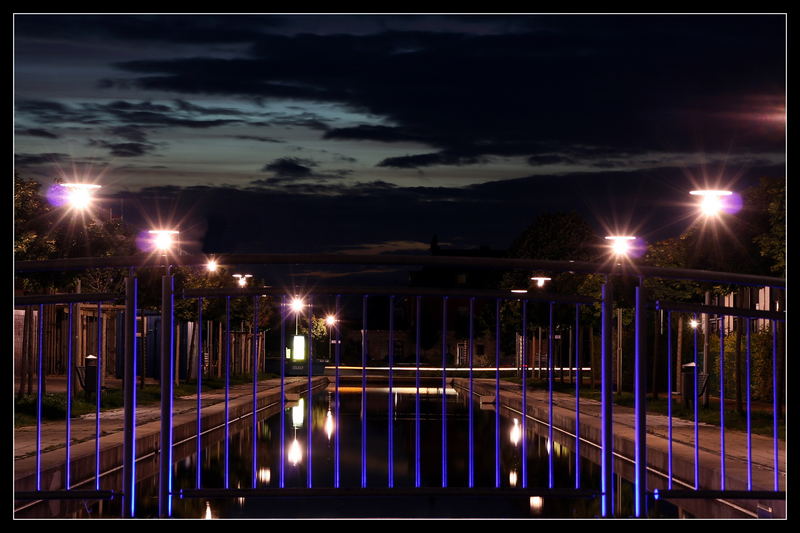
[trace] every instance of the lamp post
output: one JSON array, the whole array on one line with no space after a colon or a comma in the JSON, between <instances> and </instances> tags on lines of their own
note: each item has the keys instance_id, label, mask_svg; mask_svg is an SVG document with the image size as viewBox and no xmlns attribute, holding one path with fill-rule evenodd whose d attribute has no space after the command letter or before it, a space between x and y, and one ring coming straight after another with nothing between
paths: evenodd
<instances>
[{"instance_id":1,"label":"lamp post","mask_svg":"<svg viewBox=\"0 0 800 533\"><path fill-rule=\"evenodd\" d=\"M174 360L173 356L174 346L173 336L174 320L174 277L170 271L168 255L175 242L174 238L179 232L175 230L158 229L147 232L153 236L152 244L155 250L161 253L165 260L165 274L162 279L161 326L160 330L161 342L161 369L160 373L161 405L160 447L161 451L159 458L159 517L171 517L172 469L172 429Z\"/></svg>"},{"instance_id":2,"label":"lamp post","mask_svg":"<svg viewBox=\"0 0 800 533\"><path fill-rule=\"evenodd\" d=\"M333 315L328 315L326 318L326 325L328 329L329 337L329 344L328 342L329 350L328 359L330 362L331 354L331 343L332 345L331 339L332 329L336 323L336 317Z\"/></svg>"}]
</instances>

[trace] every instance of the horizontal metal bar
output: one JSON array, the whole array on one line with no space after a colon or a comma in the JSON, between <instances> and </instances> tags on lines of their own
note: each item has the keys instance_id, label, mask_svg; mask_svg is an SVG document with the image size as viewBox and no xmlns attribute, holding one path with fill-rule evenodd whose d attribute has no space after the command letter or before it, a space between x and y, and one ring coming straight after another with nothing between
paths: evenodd
<instances>
[{"instance_id":1,"label":"horizontal metal bar","mask_svg":"<svg viewBox=\"0 0 800 533\"><path fill-rule=\"evenodd\" d=\"M425 497L439 496L456 497L470 496L477 497L494 497L501 498L537 496L552 498L594 498L600 495L599 490L584 489L510 488L483 488L430 487L426 488L355 488L351 489L341 488L300 488L216 489L181 489L178 496L182 498L342 498L385 497L389 498L414 496Z\"/></svg>"},{"instance_id":2,"label":"horizontal metal bar","mask_svg":"<svg viewBox=\"0 0 800 533\"><path fill-rule=\"evenodd\" d=\"M609 262L603 263L540 260L532 259L443 256L366 255L352 254L229 254L215 256L219 263L227 265L287 264L326 265L368 265L421 266L449 268L455 267L470 270L513 270L615 274L637 276L717 282L756 286L785 287L786 279L780 278L699 270L667 268L632 265L622 269ZM164 258L148 255L95 258L75 258L44 261L15 261L15 272L32 272L70 270L80 270L91 268L152 267L164 266ZM170 257L169 264L180 266L205 265L209 259L205 254Z\"/></svg>"},{"instance_id":3,"label":"horizontal metal bar","mask_svg":"<svg viewBox=\"0 0 800 533\"><path fill-rule=\"evenodd\" d=\"M438 296L493 299L497 297L518 300L527 300L577 304L591 304L597 301L595 298L579 296L568 296L544 293L538 291L526 294L512 292L505 290L436 289L424 287L371 287L336 286L332 287L315 287L312 293L331 295L365 295L424 296ZM269 295L276 296L285 294L285 290L271 287L253 287L241 289L230 288L208 289L186 289L181 294L185 298L263 295Z\"/></svg>"},{"instance_id":4,"label":"horizontal metal bar","mask_svg":"<svg viewBox=\"0 0 800 533\"><path fill-rule=\"evenodd\" d=\"M14 305L17 306L47 304L72 303L92 303L123 300L125 295L112 293L65 293L63 294L39 295L34 295L18 296L14 297Z\"/></svg>"},{"instance_id":5,"label":"horizontal metal bar","mask_svg":"<svg viewBox=\"0 0 800 533\"><path fill-rule=\"evenodd\" d=\"M755 310L744 308L734 307L712 306L708 305L676 302L669 302L655 301L655 307L657 310L662 309L670 311L677 311L697 313L705 313L715 315L736 316L750 318L758 318L776 320L786 320L785 312L760 310Z\"/></svg>"},{"instance_id":6,"label":"horizontal metal bar","mask_svg":"<svg viewBox=\"0 0 800 533\"><path fill-rule=\"evenodd\" d=\"M116 496L121 496L120 492L109 490L58 490L54 491L16 491L14 494L14 500L72 500L76 499L85 500L113 500Z\"/></svg>"},{"instance_id":7,"label":"horizontal metal bar","mask_svg":"<svg viewBox=\"0 0 800 533\"><path fill-rule=\"evenodd\" d=\"M757 491L735 490L658 490L652 494L659 499L730 499L775 500L785 500L785 491Z\"/></svg>"}]
</instances>

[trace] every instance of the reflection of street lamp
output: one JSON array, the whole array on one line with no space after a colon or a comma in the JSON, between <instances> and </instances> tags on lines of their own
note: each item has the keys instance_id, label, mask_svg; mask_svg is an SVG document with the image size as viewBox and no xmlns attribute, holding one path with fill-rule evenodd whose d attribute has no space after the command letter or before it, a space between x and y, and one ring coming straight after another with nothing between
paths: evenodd
<instances>
[{"instance_id":1,"label":"reflection of street lamp","mask_svg":"<svg viewBox=\"0 0 800 533\"><path fill-rule=\"evenodd\" d=\"M515 418L513 421L514 424L511 430L510 437L511 442L516 446L519 443L521 435L521 430L518 419Z\"/></svg>"}]
</instances>

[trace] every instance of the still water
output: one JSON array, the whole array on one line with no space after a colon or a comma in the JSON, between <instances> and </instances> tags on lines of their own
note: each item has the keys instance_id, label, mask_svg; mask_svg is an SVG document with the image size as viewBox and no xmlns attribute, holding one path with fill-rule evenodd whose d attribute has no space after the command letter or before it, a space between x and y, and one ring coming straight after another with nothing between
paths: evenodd
<instances>
[{"instance_id":1,"label":"still water","mask_svg":"<svg viewBox=\"0 0 800 533\"><path fill-rule=\"evenodd\" d=\"M247 418L231 427L227 463L222 429L204 433L201 460L201 487L224 488L226 468L229 488L276 488L281 486L281 453L284 457L283 486L289 488L334 488L337 470L336 438L339 442L339 489L386 489L391 481L394 489L413 489L419 472L419 487L442 488L442 472L445 467L447 488L469 487L469 401L464 391L446 390L446 413L443 417L441 387L421 388L417 421L417 398L414 386L396 386L390 396L387 388L369 387L363 403L360 386L339 386L339 419L333 385L311 396L305 395L296 402L287 402L282 414L279 403L265 410L257 428L256 462L254 467L252 421ZM420 498L405 490L396 496L346 499L292 497L266 498L173 498L172 517L181 518L356 517L503 517L590 518L600 516L600 498L524 498L524 503L465 497L453 498ZM502 409L499 420L500 449L495 453L495 410L473 403L474 488L494 488L496 483L496 461L499 457L499 481L502 488L523 487L523 462L519 415ZM528 489L548 487L548 451L553 453L555 488L575 488L575 459L572 451L554 442L551 451L546 432L537 435L529 422L526 456ZM120 501L85 503L63 502L44 504L48 510L30 511L37 516L120 517ZM136 464L141 473L149 471L154 474L138 483L137 517L157 517L158 458L152 457ZM174 490L196 488L196 452L193 440L175 446ZM581 487L595 489L600 485L600 467L583 457L580 462ZM617 479L617 516L632 515L632 485ZM651 510L651 516L676 516L676 509L664 501ZM115 488L120 471L103 479L102 488ZM443 462L443 419L445 429L446 454ZM366 408L365 428L363 432L362 406ZM389 434L393 436L390 462ZM419 451L417 455L417 425L419 429ZM281 440L281 418L284 436Z\"/></svg>"}]
</instances>

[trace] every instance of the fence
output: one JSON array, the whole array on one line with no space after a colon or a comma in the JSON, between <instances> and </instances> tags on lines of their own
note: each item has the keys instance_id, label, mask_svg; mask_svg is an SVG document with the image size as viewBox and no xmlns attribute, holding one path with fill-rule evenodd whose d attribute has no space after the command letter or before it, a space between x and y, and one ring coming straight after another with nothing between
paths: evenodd
<instances>
[{"instance_id":1,"label":"fence","mask_svg":"<svg viewBox=\"0 0 800 533\"><path fill-rule=\"evenodd\" d=\"M495 483L492 489L533 497L598 497L601 516L615 516L618 502L615 473L633 482L633 517L648 516L648 507L658 500L705 500L781 502L785 497L779 430L783 410L784 366L779 330L785 323L785 304L780 302L780 311L662 301L648 296L648 281L656 279L680 279L741 286L771 287L778 303L786 282L781 279L713 272L627 266L622 272L613 266L571 262L472 258L254 254L229 256L226 264L251 265L299 264L360 265L388 264L398 267L470 268L600 274L597 294L590 296L556 294L534 289L521 293L503 290L406 287L317 287L303 298L306 308L294 311L295 336L305 338L305 366L285 357L292 320L291 294L271 287L177 290L168 269L162 280L157 362L161 387L158 483L158 516L171 517L173 498L268 497L284 496L285 426L281 418L278 488L258 488L257 416L252 416L252 462L251 489L229 487L228 457L231 375L246 374L252 379L251 415L264 409L259 399L259 381L270 363L280 378L279 406L285 411L287 375L301 371L308 391L313 390L314 362L324 361L333 380L336 397L332 403L338 425L340 380L345 369L355 372L362 385L361 489L363 498L393 487L393 405L388 402L388 486L380 488L367 484L366 397L368 377L380 372L391 394L399 375L412 375L416 391L415 486L419 495L434 489L420 485L420 380L435 377L444 392L455 375L461 375L469 399L493 392L495 407ZM17 272L129 266L125 294L86 294L19 296L15 304L43 316L46 305L61 304L72 318L75 306L95 306L98 318L112 302L125 301L121 307L124 396L124 441L121 454L122 484L101 489L101 395L96 395L95 469L93 490L73 489L70 431L75 343L67 342L67 390L63 489L43 488L41 436L46 344L42 320L29 328L28 345L36 347L36 447L33 489L17 484L16 501L122 499L122 517L137 517L137 472L136 379L142 349L136 268L154 268L158 262L137 257L16 263ZM515 382L500 377L516 374L522 454L526 458L531 432L544 430L549 444L569 442L575 457L574 484L570 490L555 485L554 452L549 449L547 486L528 487L527 461L522 461L520 488L504 489L500 479L500 418L502 392ZM175 298L195 301L196 315L191 334L195 366L206 371L185 373L196 378L196 487L177 490L173 484L175 347ZM224 438L226 467L223 487L205 487L201 476L203 379L215 373L208 352L216 353L216 373L224 379ZM758 399L763 402L770 394L772 421L771 483L765 485L753 475L752 380L759 380ZM746 406L746 484L739 488L732 480L725 419L731 410L724 401L733 387ZM474 401L468 401L468 491L448 485L448 411L446 393L441 396L441 491L466 497L487 490L475 485ZM691 472L674 471L673 392L676 388L692 413ZM713 390L719 400L718 468L703 470L700 441L700 408ZM330 330L327 345L314 338L311 322L301 335L298 314L322 305L343 318L343 300L349 301L348 317ZM662 386L668 398L666 449L648 447L647 404ZM772 355L759 355L759 374L753 373L752 321L768 321ZM673 359L685 316L701 319L702 325L691 332L691 362L686 365ZM614 401L629 388L634 404L630 439L616 427ZM211 298L225 301L225 317L216 337L208 335L203 303ZM236 335L231 320L231 298L251 299L253 320ZM308 424L306 495L340 498L349 492L328 492L313 486L312 425ZM599 485L581 479L580 456L591 456L601 465ZM591 413L582 397L588 377L591 388L600 385L599 412ZM270 306L279 326L268 333L260 331L260 306ZM94 375L98 391L104 367L103 327L95 328L99 368ZM735 371L731 373L728 317L737 317ZM560 421L566 382L573 386L570 422ZM632 320L632 346L624 346L623 334L622 307ZM546 386L546 394L531 404L529 380ZM182 256L174 259L178 265L204 265L205 257ZM480 322L481 364L476 365L476 319ZM333 489L340 489L338 436ZM744 369L739 368L742 336L744 343ZM624 280L637 282L629 295ZM73 322L69 319L67 337L73 339ZM710 349L716 338L716 366ZM383 307L376 324L375 305ZM663 362L656 357L661 349L666 351ZM715 317L713 333L707 317ZM494 391L485 381L494 377Z\"/></svg>"}]
</instances>

